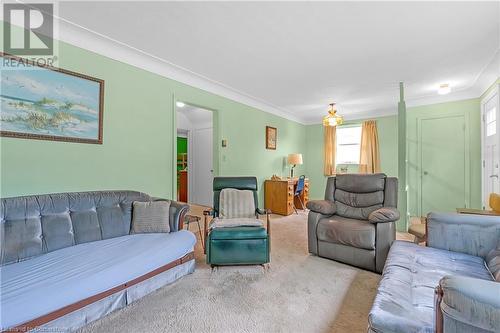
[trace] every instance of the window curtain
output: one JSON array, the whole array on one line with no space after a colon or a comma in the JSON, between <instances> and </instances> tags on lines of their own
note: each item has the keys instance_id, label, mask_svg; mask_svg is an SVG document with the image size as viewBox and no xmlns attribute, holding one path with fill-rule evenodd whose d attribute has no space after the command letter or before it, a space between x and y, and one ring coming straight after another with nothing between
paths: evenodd
<instances>
[{"instance_id":1,"label":"window curtain","mask_svg":"<svg viewBox=\"0 0 500 333\"><path fill-rule=\"evenodd\" d=\"M335 158L336 152L336 126L325 126L324 129L324 175L329 176L334 175L336 171L336 162Z\"/></svg>"},{"instance_id":2,"label":"window curtain","mask_svg":"<svg viewBox=\"0 0 500 333\"><path fill-rule=\"evenodd\" d=\"M377 130L376 121L370 120L372 121L364 121L362 125L361 143L360 150L360 156L359 173L375 173L380 172L380 162L379 145L378 134Z\"/></svg>"}]
</instances>

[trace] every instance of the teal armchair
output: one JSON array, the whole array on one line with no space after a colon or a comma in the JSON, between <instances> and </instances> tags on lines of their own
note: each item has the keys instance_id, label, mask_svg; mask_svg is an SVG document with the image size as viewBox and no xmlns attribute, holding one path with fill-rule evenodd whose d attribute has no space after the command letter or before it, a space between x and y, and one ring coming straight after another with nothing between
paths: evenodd
<instances>
[{"instance_id":1,"label":"teal armchair","mask_svg":"<svg viewBox=\"0 0 500 333\"><path fill-rule=\"evenodd\" d=\"M212 209L204 211L205 243L206 262L212 266L225 265L264 265L270 262L270 227L269 212L258 209L257 186L257 177L215 177L213 183L214 205ZM267 215L266 226L258 219L258 215ZM214 218L209 225L210 216Z\"/></svg>"}]
</instances>

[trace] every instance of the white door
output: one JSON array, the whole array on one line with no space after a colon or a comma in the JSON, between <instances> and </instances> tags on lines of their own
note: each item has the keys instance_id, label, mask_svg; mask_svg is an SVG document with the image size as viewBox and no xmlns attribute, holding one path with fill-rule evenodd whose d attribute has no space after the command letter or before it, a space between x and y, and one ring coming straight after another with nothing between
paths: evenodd
<instances>
[{"instance_id":1,"label":"white door","mask_svg":"<svg viewBox=\"0 0 500 333\"><path fill-rule=\"evenodd\" d=\"M500 119L499 100L498 89L482 101L482 125L483 145L482 149L483 153L483 208L489 209L488 199L491 192L500 193L500 124Z\"/></svg>"},{"instance_id":2,"label":"white door","mask_svg":"<svg viewBox=\"0 0 500 333\"><path fill-rule=\"evenodd\" d=\"M192 189L191 202L197 204L212 207L213 199L213 193L212 189L213 183L213 128L201 128L192 131L193 139L193 148Z\"/></svg>"}]
</instances>

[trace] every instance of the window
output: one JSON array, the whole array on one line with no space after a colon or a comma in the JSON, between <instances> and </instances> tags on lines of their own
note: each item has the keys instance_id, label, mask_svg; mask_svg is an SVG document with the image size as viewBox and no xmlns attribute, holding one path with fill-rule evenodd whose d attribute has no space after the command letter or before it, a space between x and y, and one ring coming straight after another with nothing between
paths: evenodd
<instances>
[{"instance_id":1,"label":"window","mask_svg":"<svg viewBox=\"0 0 500 333\"><path fill-rule=\"evenodd\" d=\"M359 164L360 151L361 133L361 126L350 126L348 127L337 127L336 132L336 141L337 145L336 150L336 164Z\"/></svg>"},{"instance_id":2,"label":"window","mask_svg":"<svg viewBox=\"0 0 500 333\"><path fill-rule=\"evenodd\" d=\"M487 136L491 136L496 134L496 107L494 107L486 111L486 134Z\"/></svg>"}]
</instances>

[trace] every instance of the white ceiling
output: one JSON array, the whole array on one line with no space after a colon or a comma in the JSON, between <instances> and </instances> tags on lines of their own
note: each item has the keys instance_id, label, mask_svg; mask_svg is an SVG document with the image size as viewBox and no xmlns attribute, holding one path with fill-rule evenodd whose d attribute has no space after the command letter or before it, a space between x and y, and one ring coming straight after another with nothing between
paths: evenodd
<instances>
[{"instance_id":1,"label":"white ceiling","mask_svg":"<svg viewBox=\"0 0 500 333\"><path fill-rule=\"evenodd\" d=\"M491 64L500 47L500 2L234 2L60 2L59 16L86 29L125 44L157 61L170 65L226 90L226 96L241 96L240 100L274 113L279 113L304 123L319 123L330 101L339 103L339 112L352 119L397 112L398 81L405 81L407 103L414 104L479 96L484 86L479 87L480 75L486 69L497 71L492 77L499 77L500 67ZM437 96L436 91L439 83L451 83L452 93L444 97Z\"/></svg>"}]
</instances>

